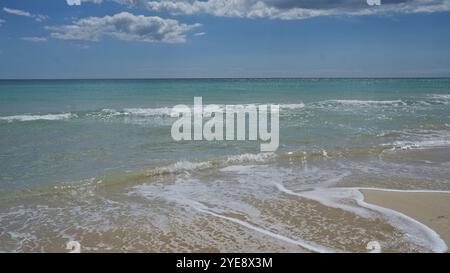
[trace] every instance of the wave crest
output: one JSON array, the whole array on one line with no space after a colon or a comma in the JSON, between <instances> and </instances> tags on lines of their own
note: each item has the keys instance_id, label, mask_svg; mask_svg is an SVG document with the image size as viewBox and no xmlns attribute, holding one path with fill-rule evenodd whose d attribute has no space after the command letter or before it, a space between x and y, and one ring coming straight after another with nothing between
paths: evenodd
<instances>
[{"instance_id":1,"label":"wave crest","mask_svg":"<svg viewBox=\"0 0 450 273\"><path fill-rule=\"evenodd\" d=\"M64 120L79 117L75 114L69 113L65 113L61 114L55 114L35 115L18 115L12 116L0 117L0 120L9 121L7 122L19 121L23 122L30 121L44 120L49 121Z\"/></svg>"}]
</instances>

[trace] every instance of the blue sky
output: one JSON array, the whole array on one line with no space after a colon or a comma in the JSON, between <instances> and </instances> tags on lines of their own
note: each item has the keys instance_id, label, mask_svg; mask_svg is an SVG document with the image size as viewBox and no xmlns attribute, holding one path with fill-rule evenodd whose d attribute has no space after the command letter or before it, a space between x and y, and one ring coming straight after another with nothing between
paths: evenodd
<instances>
[{"instance_id":1,"label":"blue sky","mask_svg":"<svg viewBox=\"0 0 450 273\"><path fill-rule=\"evenodd\" d=\"M173 0L0 0L0 78L160 78L183 77L450 77L450 0L432 0L425 3L419 0L386 0L379 6L370 6L363 0L261 0L202 0L177 1Z\"/></svg>"}]
</instances>

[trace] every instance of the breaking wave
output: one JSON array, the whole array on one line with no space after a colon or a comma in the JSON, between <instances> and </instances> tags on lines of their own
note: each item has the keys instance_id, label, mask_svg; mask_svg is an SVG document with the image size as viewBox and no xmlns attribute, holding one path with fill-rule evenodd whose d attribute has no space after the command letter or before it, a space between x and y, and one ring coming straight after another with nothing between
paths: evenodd
<instances>
[{"instance_id":1,"label":"breaking wave","mask_svg":"<svg viewBox=\"0 0 450 273\"><path fill-rule=\"evenodd\" d=\"M34 115L16 115L12 116L0 117L0 120L9 121L7 122L19 121L23 122L28 121L33 121L44 120L48 121L63 120L79 117L75 114L69 113L64 113L62 114L54 114Z\"/></svg>"}]
</instances>

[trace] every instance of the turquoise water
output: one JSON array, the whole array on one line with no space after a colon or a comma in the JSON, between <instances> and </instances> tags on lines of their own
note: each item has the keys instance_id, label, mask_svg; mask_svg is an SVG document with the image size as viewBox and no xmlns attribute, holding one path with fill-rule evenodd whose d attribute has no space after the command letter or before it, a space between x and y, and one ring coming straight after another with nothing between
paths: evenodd
<instances>
[{"instance_id":1,"label":"turquoise water","mask_svg":"<svg viewBox=\"0 0 450 273\"><path fill-rule=\"evenodd\" d=\"M40 185L51 182L80 180L108 173L135 170L180 161L204 160L225 155L234 155L258 152L258 143L196 142L174 142L170 135L170 128L173 121L169 116L171 107L180 104L193 105L193 96L203 96L203 104L281 104L280 152L339 149L357 147L361 148L398 141L423 141L422 136L415 139L408 134L420 133L422 129L439 134L430 141L450 141L448 133L450 121L450 79L397 80L307 79L283 79L229 80L104 80L41 81L1 81L0 86L0 147L2 162L0 169L0 189L5 190ZM379 136L391 132L398 132L401 136L389 138Z\"/></svg>"},{"instance_id":2,"label":"turquoise water","mask_svg":"<svg viewBox=\"0 0 450 273\"><path fill-rule=\"evenodd\" d=\"M0 201L2 230L0 241L3 250L31 251L52 250L59 251L62 243L45 245L49 238L76 238L100 227L110 232L135 225L139 220L155 226L155 221L186 220L160 203L142 213L142 204L123 200L133 195L154 200L189 200L179 206L185 207L197 203L215 205L224 211L239 212L253 218L261 208L246 199L259 200L273 198L273 180L298 191L339 186L375 186L388 188L450 190L450 79L201 79L180 80L76 80L0 81ZM174 142L169 134L173 120L170 116L171 107L180 104L192 105L194 96L202 96L204 104L280 104L280 148L273 154L260 154L258 142L240 141L213 142L199 141ZM125 215L135 215L133 219L114 221L101 211L110 211L112 200L128 206L115 208ZM166 250L193 251L199 239L192 235L190 241L176 244ZM125 243L110 242L108 248L99 243L90 250L124 250ZM66 196L54 191L68 186L77 191L76 204L70 203L74 200L73 191ZM85 189L93 183L123 185L118 188ZM31 224L18 233L12 222L19 223L26 220ZM336 243L318 243L338 249L359 250ZM80 202L90 204L84 213L73 210ZM231 246L223 243L203 246L232 250ZM127 250L149 250L149 246L129 245ZM63 223L71 223L78 228L73 232ZM97 223L100 219L107 222L111 230ZM217 181L227 181L231 188L221 186ZM52 216L51 211L56 208L64 210ZM160 220L161 214L173 216L165 220ZM52 230L39 235L44 226ZM302 238L309 238L313 235L307 231ZM157 230L171 230L168 225ZM290 232L280 228L285 237ZM64 218L64 214L71 215L71 220ZM194 205L199 212L206 210ZM415 242L426 249L425 243ZM32 247L23 243L33 241ZM33 193L45 194L42 198ZM164 250L155 246L153 250Z\"/></svg>"}]
</instances>

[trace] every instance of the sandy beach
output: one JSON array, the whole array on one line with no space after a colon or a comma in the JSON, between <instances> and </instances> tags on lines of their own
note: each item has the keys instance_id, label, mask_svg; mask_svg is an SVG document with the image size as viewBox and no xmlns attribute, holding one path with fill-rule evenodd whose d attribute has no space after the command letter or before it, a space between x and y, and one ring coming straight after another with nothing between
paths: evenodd
<instances>
[{"instance_id":1,"label":"sandy beach","mask_svg":"<svg viewBox=\"0 0 450 273\"><path fill-rule=\"evenodd\" d=\"M448 246L450 245L450 193L440 192L405 192L397 191L375 190L362 189L361 191L363 194L366 202L394 210L402 213L426 225L438 233Z\"/></svg>"}]
</instances>

